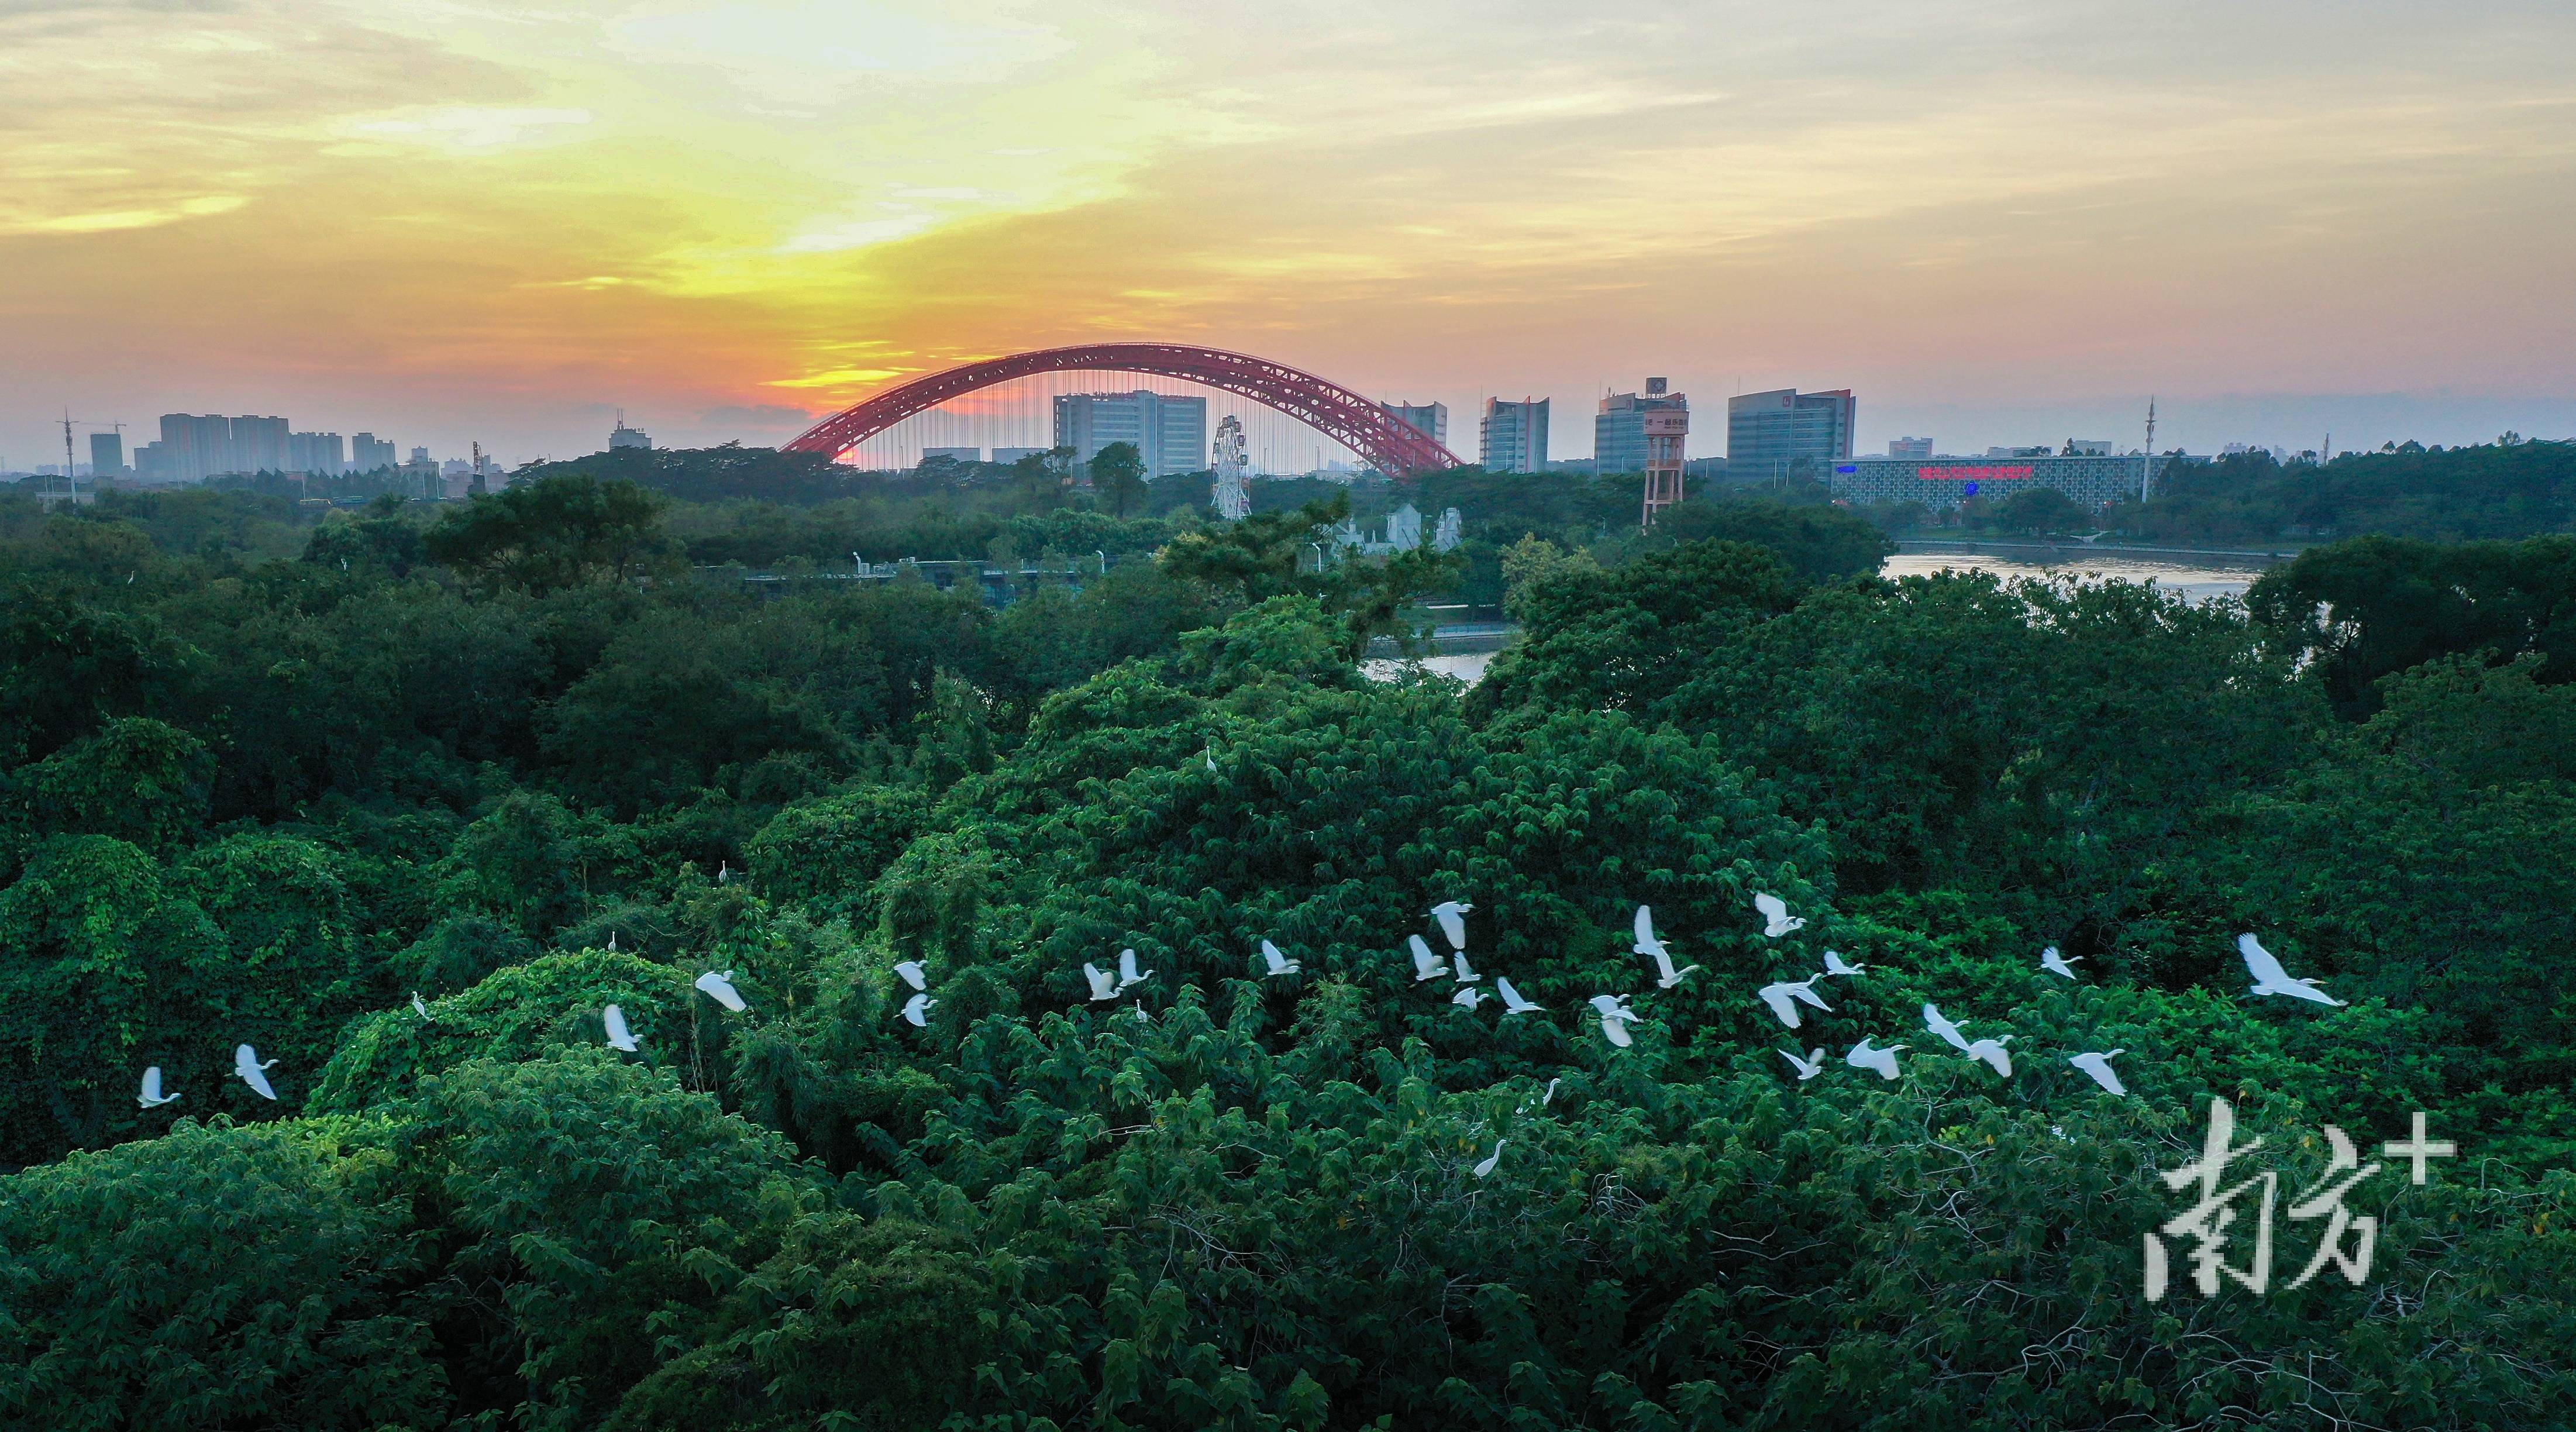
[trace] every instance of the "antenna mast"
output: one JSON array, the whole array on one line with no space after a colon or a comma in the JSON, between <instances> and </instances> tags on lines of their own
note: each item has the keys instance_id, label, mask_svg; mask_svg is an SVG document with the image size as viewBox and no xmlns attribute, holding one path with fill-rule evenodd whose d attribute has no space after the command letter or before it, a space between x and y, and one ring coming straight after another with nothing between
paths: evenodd
<instances>
[{"instance_id":1,"label":"antenna mast","mask_svg":"<svg viewBox=\"0 0 2576 1432\"><path fill-rule=\"evenodd\" d=\"M2143 456L2140 500L2144 502L2152 497L2153 470L2155 458L2153 443L2156 424L2156 400L2152 394L2146 420L2145 446Z\"/></svg>"}]
</instances>

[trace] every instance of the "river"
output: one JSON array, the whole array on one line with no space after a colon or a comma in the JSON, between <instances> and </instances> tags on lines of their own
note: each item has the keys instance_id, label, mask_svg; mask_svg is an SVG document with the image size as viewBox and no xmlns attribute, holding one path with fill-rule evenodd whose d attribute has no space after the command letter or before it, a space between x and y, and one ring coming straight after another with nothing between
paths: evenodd
<instances>
[{"instance_id":1,"label":"river","mask_svg":"<svg viewBox=\"0 0 2576 1432\"><path fill-rule=\"evenodd\" d=\"M2083 548L2031 549L2021 552L1982 550L1970 544L1916 544L1916 550L1903 550L1887 559L1880 571L1887 577L1922 576L1945 570L1986 570L2008 578L2071 574L2083 580L2153 581L2159 588L2195 603L2241 595L2274 559L2267 556L2229 553L2138 553ZM1482 678L1495 653L1470 652L1423 657L1416 664L1425 670L1473 684ZM1407 663L1394 660L1371 660L1362 668L1374 679L1392 679Z\"/></svg>"}]
</instances>

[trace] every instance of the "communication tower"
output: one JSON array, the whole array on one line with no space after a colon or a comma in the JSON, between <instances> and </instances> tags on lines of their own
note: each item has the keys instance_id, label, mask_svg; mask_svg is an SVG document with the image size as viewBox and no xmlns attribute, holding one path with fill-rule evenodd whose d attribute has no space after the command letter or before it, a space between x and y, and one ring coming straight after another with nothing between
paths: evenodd
<instances>
[{"instance_id":1,"label":"communication tower","mask_svg":"<svg viewBox=\"0 0 2576 1432\"><path fill-rule=\"evenodd\" d=\"M1646 448L1642 527L1650 528L1658 513L1684 499L1684 453L1690 418L1685 395L1667 393L1667 379L1652 376L1647 382L1647 398L1651 404L1642 415Z\"/></svg>"},{"instance_id":2,"label":"communication tower","mask_svg":"<svg viewBox=\"0 0 2576 1432\"><path fill-rule=\"evenodd\" d=\"M1219 423L1213 443L1213 482L1212 503L1218 516L1228 522L1250 516L1251 504L1246 476L1246 444L1243 426L1238 415L1228 414Z\"/></svg>"}]
</instances>

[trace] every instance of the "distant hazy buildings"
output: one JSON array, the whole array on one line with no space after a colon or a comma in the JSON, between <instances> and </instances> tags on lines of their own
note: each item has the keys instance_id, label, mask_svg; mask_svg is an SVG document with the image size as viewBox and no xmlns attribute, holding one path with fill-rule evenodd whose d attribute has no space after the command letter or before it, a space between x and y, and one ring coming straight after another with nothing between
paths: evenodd
<instances>
[{"instance_id":1,"label":"distant hazy buildings","mask_svg":"<svg viewBox=\"0 0 2576 1432\"><path fill-rule=\"evenodd\" d=\"M1385 411L1445 446L1447 442L1448 413L1445 404L1436 402L1422 405L1395 403L1381 404Z\"/></svg>"},{"instance_id":2,"label":"distant hazy buildings","mask_svg":"<svg viewBox=\"0 0 2576 1432\"><path fill-rule=\"evenodd\" d=\"M1926 437L1913 437L1909 436L1891 440L1888 444L1887 456L1891 458L1926 458L1933 455L1933 439Z\"/></svg>"},{"instance_id":3,"label":"distant hazy buildings","mask_svg":"<svg viewBox=\"0 0 2576 1432\"><path fill-rule=\"evenodd\" d=\"M168 414L160 417L160 441L143 445L136 453L137 473L149 482L197 482L219 474L291 470L288 420L277 417Z\"/></svg>"},{"instance_id":4,"label":"distant hazy buildings","mask_svg":"<svg viewBox=\"0 0 2576 1432\"><path fill-rule=\"evenodd\" d=\"M983 450L978 446L934 446L923 448L920 461L925 464L935 459L943 459L960 463L977 463L981 461Z\"/></svg>"},{"instance_id":5,"label":"distant hazy buildings","mask_svg":"<svg viewBox=\"0 0 2576 1432\"><path fill-rule=\"evenodd\" d=\"M610 450L627 449L649 450L652 446L649 435L643 431L626 426L621 409L618 414L609 439Z\"/></svg>"},{"instance_id":6,"label":"distant hazy buildings","mask_svg":"<svg viewBox=\"0 0 2576 1432\"><path fill-rule=\"evenodd\" d=\"M360 432L351 440L350 471L357 473L367 473L397 466L398 460L397 450L394 442L378 439L370 432Z\"/></svg>"},{"instance_id":7,"label":"distant hazy buildings","mask_svg":"<svg viewBox=\"0 0 2576 1432\"><path fill-rule=\"evenodd\" d=\"M1004 447L998 446L991 449L991 461L998 464L1011 465L1029 457L1042 455L1049 450L1041 447Z\"/></svg>"},{"instance_id":8,"label":"distant hazy buildings","mask_svg":"<svg viewBox=\"0 0 2576 1432\"><path fill-rule=\"evenodd\" d=\"M1488 472L1535 473L1548 467L1549 400L1527 399L1516 402L1488 398L1480 424L1479 461Z\"/></svg>"},{"instance_id":9,"label":"distant hazy buildings","mask_svg":"<svg viewBox=\"0 0 2576 1432\"><path fill-rule=\"evenodd\" d=\"M2035 487L2053 488L2090 510L2137 497L2145 473L2143 456L2061 455L2043 447L2028 455L2006 449L2008 455L1983 457L1867 458L1832 464L1827 481L1832 498L1861 504L1915 502L1936 511L1954 508L1973 497L1990 504Z\"/></svg>"},{"instance_id":10,"label":"distant hazy buildings","mask_svg":"<svg viewBox=\"0 0 2576 1432\"><path fill-rule=\"evenodd\" d=\"M344 439L337 433L308 433L290 433L288 443L288 465L284 470L319 475L340 476L346 465Z\"/></svg>"},{"instance_id":11,"label":"distant hazy buildings","mask_svg":"<svg viewBox=\"0 0 2576 1432\"><path fill-rule=\"evenodd\" d=\"M1054 396L1052 412L1053 446L1072 448L1076 464L1086 463L1104 447L1121 441L1134 444L1144 460L1149 478L1204 470L1208 466L1209 442L1206 398L1158 394L1144 389L1125 393L1066 394Z\"/></svg>"},{"instance_id":12,"label":"distant hazy buildings","mask_svg":"<svg viewBox=\"0 0 2576 1432\"><path fill-rule=\"evenodd\" d=\"M90 434L91 464L92 475L101 479L123 475L124 471L124 460L121 434L112 431Z\"/></svg>"},{"instance_id":13,"label":"distant hazy buildings","mask_svg":"<svg viewBox=\"0 0 2576 1432\"><path fill-rule=\"evenodd\" d=\"M1670 394L1664 378L1649 378L1645 394L1631 393L1605 395L1600 401L1595 420L1595 472L1605 474L1642 472L1646 469L1649 449L1647 415L1656 411L1688 411L1687 397Z\"/></svg>"},{"instance_id":14,"label":"distant hazy buildings","mask_svg":"<svg viewBox=\"0 0 2576 1432\"><path fill-rule=\"evenodd\" d=\"M1737 396L1728 401L1728 471L1740 480L1779 477L1801 462L1817 467L1851 460L1857 401L1848 389L1802 394L1792 388Z\"/></svg>"}]
</instances>

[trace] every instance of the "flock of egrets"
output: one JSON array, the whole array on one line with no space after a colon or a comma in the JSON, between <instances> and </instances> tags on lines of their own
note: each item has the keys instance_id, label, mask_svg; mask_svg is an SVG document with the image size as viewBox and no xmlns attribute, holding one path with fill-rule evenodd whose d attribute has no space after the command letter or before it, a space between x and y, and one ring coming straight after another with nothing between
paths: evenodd
<instances>
[{"instance_id":1,"label":"flock of egrets","mask_svg":"<svg viewBox=\"0 0 2576 1432\"><path fill-rule=\"evenodd\" d=\"M1495 974L1491 995L1469 959L1466 917L1475 906L1451 899L1427 912L1450 948L1444 959L1419 933L1406 937L1417 984L1448 980L1455 986L1448 1002L1472 1011L1491 998L1500 1004L1502 1019L1545 1010L1522 995L1505 975ZM1869 968L1827 948L1821 970L1800 981L1776 980L1753 993L1788 1030L1802 1026L1801 1006L1832 1012L1815 987L1822 980L1862 978ZM2250 992L2342 1006L2312 979L2293 979L2251 933L2238 936L2238 949L2254 981ZM2008 1078L2013 1073L2009 1033L1973 1038L1931 1002L1922 1006L1925 1029L1964 1057ZM1131 948L1121 950L1113 971L1085 962L1083 969L1093 1003L1116 1003L1155 976ZM1639 905L1634 916L1634 953L1654 960L1657 989L1673 990L1702 966L1676 966L1670 948L1654 929L1650 907ZM1623 994L1603 993L1589 999L1606 1042L1618 1049L1633 1047L1629 1026L1642 1020ZM1910 1046L1862 1039L1845 1053L1844 1064L1894 1082L1903 1076L1897 1055ZM899 1015L916 1027L926 1027L928 1010L936 1005L920 962L906 959L893 968L911 992ZM2110 1061L2126 1051L2115 1049L2072 1052L2064 1061L2116 1097L2128 1091ZM1757 892L1752 901L1768 940L1796 933L1808 923L1775 895ZM276 1061L261 1061L254 1047L246 1042L236 1048L234 1074L264 1099L278 1098L265 1073ZM729 1011L748 1008L727 971L700 974L693 986ZM607 1044L626 1053L639 1049L619 1005L610 1003L600 1011ZM1258 946L1265 979L1295 977L1303 967L1266 938ZM147 1111L182 1097L164 1091L162 1070L154 1065L142 1077L137 1103ZM1818 1046L1801 1054L1780 1050L1801 1084L1823 1073L1826 1051ZM2081 957L2065 957L2052 945L2038 957L2041 971L2072 980ZM1498 1140L1494 1154L1473 1169L1479 1179L1494 1171L1503 1145ZM414 1011L426 1022L434 1015L415 991ZM1127 1005L1138 1019L1149 1018L1142 1004ZM1552 1079L1542 1105L1556 1090Z\"/></svg>"}]
</instances>

